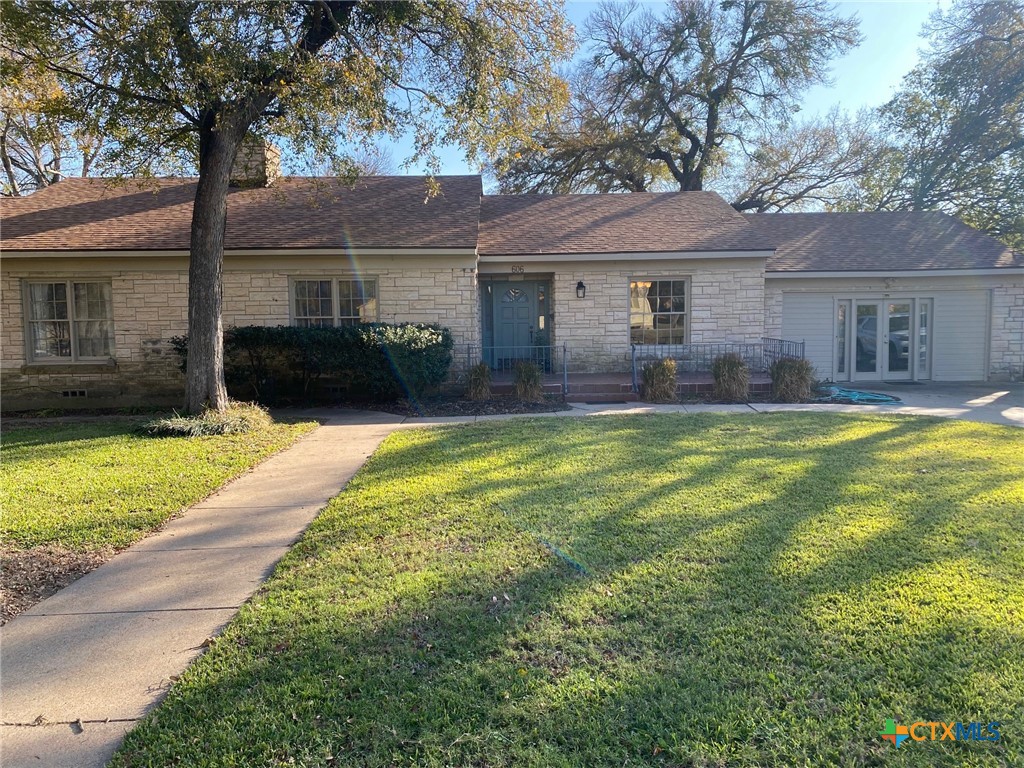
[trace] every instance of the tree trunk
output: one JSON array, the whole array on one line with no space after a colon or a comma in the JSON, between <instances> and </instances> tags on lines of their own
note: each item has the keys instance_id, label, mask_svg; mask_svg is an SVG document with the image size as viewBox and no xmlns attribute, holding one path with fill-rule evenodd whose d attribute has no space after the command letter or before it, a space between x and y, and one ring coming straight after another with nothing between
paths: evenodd
<instances>
[{"instance_id":1,"label":"tree trunk","mask_svg":"<svg viewBox=\"0 0 1024 768\"><path fill-rule=\"evenodd\" d=\"M186 413L200 413L205 408L224 411L228 401L224 378L222 310L223 294L222 282L224 239L227 214L226 208L230 174L239 141L214 129L204 133L200 140L199 177L192 219L190 247L188 305L188 329L189 339L186 378Z\"/></svg>"}]
</instances>

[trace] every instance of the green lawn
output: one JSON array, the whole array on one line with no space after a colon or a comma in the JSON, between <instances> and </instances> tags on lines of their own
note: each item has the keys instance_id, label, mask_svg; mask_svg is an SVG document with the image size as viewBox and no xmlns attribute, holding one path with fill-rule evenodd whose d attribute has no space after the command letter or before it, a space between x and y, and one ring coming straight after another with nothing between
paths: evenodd
<instances>
[{"instance_id":1,"label":"green lawn","mask_svg":"<svg viewBox=\"0 0 1024 768\"><path fill-rule=\"evenodd\" d=\"M395 433L320 518L208 653L187 671L163 705L130 734L115 760L115 766L587 766L1022 765L1024 758L1024 459L1020 431L1003 427L926 419L782 413L767 415L640 416L521 421ZM887 717L899 721L1002 721L1000 742L907 741L898 750L878 736Z\"/></svg>"},{"instance_id":2,"label":"green lawn","mask_svg":"<svg viewBox=\"0 0 1024 768\"><path fill-rule=\"evenodd\" d=\"M80 423L49 427L5 427L0 454L0 504L3 510L0 535L4 548L25 549L42 545L55 545L75 549L121 548L132 543L176 513L211 493L228 480L289 444L313 428L314 424L279 424L259 433L198 438L155 438L138 435L130 422Z\"/></svg>"}]
</instances>

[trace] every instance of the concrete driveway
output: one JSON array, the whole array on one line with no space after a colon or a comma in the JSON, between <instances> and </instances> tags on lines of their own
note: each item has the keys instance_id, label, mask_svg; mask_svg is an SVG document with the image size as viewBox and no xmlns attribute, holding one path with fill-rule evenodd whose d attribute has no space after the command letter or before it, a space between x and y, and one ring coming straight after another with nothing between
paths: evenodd
<instances>
[{"instance_id":1,"label":"concrete driveway","mask_svg":"<svg viewBox=\"0 0 1024 768\"><path fill-rule=\"evenodd\" d=\"M850 386L850 388L889 394L901 398L905 407L937 409L946 411L945 415L966 420L1024 426L1024 382L1000 383L981 382L977 383L934 383L912 384L884 383L880 385Z\"/></svg>"}]
</instances>

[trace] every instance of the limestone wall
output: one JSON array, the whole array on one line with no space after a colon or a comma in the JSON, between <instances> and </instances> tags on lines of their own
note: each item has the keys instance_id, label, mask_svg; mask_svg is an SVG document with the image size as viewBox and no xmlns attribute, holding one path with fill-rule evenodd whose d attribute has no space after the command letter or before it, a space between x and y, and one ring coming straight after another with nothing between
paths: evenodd
<instances>
[{"instance_id":1,"label":"limestone wall","mask_svg":"<svg viewBox=\"0 0 1024 768\"><path fill-rule=\"evenodd\" d=\"M0 382L4 410L28 407L95 407L180 401L185 381L168 340L187 331L187 262L183 259L154 259L152 268L127 268L146 264L138 259L81 258L55 260L14 258L5 260L0 278L2 331L0 357ZM380 321L437 323L451 329L457 345L480 344L475 257L452 257L363 259L359 264L359 275L377 282ZM24 281L68 279L109 281L111 285L115 354L106 362L72 363L34 362L27 360L23 314L22 285ZM277 325L290 323L290 279L348 277L356 274L350 261L343 266L337 257L291 259L268 257L227 259L224 276L224 325Z\"/></svg>"}]
</instances>

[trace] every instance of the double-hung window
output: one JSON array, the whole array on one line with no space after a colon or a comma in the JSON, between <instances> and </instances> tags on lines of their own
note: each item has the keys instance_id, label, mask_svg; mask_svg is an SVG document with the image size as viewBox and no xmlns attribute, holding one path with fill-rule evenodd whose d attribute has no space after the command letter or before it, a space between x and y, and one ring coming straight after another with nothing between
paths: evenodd
<instances>
[{"instance_id":1,"label":"double-hung window","mask_svg":"<svg viewBox=\"0 0 1024 768\"><path fill-rule=\"evenodd\" d=\"M108 360L113 354L112 292L110 282L101 281L67 281L28 282L25 287L25 294L29 357L34 362L72 362Z\"/></svg>"},{"instance_id":2,"label":"double-hung window","mask_svg":"<svg viewBox=\"0 0 1024 768\"><path fill-rule=\"evenodd\" d=\"M376 286L375 280L363 280L347 278L302 279L292 280L292 316L294 324L301 327L355 325L361 323L376 322L378 316Z\"/></svg>"},{"instance_id":3,"label":"double-hung window","mask_svg":"<svg viewBox=\"0 0 1024 768\"><path fill-rule=\"evenodd\" d=\"M634 344L682 344L688 342L688 281L684 279L666 279L636 280L630 281L630 341Z\"/></svg>"}]
</instances>

